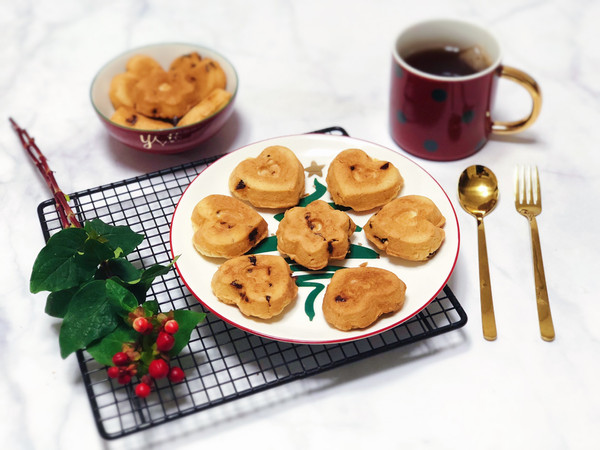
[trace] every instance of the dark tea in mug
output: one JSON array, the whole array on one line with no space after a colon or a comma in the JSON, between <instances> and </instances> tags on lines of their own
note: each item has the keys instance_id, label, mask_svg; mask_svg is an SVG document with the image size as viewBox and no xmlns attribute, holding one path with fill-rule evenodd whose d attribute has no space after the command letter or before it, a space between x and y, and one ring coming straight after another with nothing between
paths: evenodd
<instances>
[{"instance_id":1,"label":"dark tea in mug","mask_svg":"<svg viewBox=\"0 0 600 450\"><path fill-rule=\"evenodd\" d=\"M489 57L479 46L473 46L466 49L461 49L457 47L447 45L424 50L417 51L405 57L406 63L418 70L430 74L445 77L456 77L472 75L489 67L492 63Z\"/></svg>"}]
</instances>

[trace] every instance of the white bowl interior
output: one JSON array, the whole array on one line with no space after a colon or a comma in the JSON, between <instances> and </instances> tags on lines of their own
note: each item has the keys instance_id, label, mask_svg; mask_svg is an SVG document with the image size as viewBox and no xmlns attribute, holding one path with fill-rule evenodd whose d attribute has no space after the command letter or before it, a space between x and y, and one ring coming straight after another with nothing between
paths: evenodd
<instances>
[{"instance_id":1,"label":"white bowl interior","mask_svg":"<svg viewBox=\"0 0 600 450\"><path fill-rule=\"evenodd\" d=\"M203 57L211 58L218 62L226 74L227 80L226 90L232 93L232 100L237 92L238 84L238 79L237 74L232 64L224 57L213 50L200 46L190 44L178 43L167 43L165 44L158 44L141 47L130 50L120 55L112 60L102 67L96 76L92 84L90 94L92 103L99 113L103 115L106 119L110 119L114 112L114 108L109 97L109 90L111 81L114 76L125 71L127 61L133 56L139 54L144 54L156 59L166 70L173 60L178 57L196 51Z\"/></svg>"}]
</instances>

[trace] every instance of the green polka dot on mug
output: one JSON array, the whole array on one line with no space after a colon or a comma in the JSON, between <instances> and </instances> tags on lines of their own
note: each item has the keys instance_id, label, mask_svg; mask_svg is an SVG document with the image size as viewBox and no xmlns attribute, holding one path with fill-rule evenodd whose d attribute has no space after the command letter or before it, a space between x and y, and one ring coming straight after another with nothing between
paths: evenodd
<instances>
[{"instance_id":1,"label":"green polka dot on mug","mask_svg":"<svg viewBox=\"0 0 600 450\"><path fill-rule=\"evenodd\" d=\"M473 110L467 110L469 111L465 111L462 115L462 122L466 124L470 123L473 119L475 115L475 114Z\"/></svg>"},{"instance_id":2,"label":"green polka dot on mug","mask_svg":"<svg viewBox=\"0 0 600 450\"><path fill-rule=\"evenodd\" d=\"M396 114L397 121L401 123L405 123L407 122L407 118L403 112L404 111L398 110Z\"/></svg>"},{"instance_id":3,"label":"green polka dot on mug","mask_svg":"<svg viewBox=\"0 0 600 450\"><path fill-rule=\"evenodd\" d=\"M438 150L438 143L434 140L433 140L429 139L431 140L425 140L423 144L424 149L429 152L434 152Z\"/></svg>"},{"instance_id":4,"label":"green polka dot on mug","mask_svg":"<svg viewBox=\"0 0 600 450\"><path fill-rule=\"evenodd\" d=\"M434 89L431 94L432 97L434 101L439 102L443 102L446 100L447 96L447 91L443 89Z\"/></svg>"}]
</instances>

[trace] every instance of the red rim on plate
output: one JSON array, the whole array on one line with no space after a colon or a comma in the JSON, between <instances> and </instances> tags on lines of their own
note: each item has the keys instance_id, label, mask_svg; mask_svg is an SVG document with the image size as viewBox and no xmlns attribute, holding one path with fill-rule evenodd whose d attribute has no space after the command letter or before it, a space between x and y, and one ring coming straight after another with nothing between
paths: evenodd
<instances>
[{"instance_id":1,"label":"red rim on plate","mask_svg":"<svg viewBox=\"0 0 600 450\"><path fill-rule=\"evenodd\" d=\"M350 137L319 134L305 134L279 137L250 144L224 156L200 173L188 186L178 202L171 221L170 240L172 256L178 258L175 264L177 272L192 295L210 311L225 321L242 330L268 339L301 344L330 344L357 340L378 334L397 326L415 316L433 301L449 280L457 261L460 243L460 234L458 220L454 207L445 191L431 175L407 157L380 145ZM365 251L359 254L371 256L332 262L332 266L356 267L365 262L370 266L392 270L407 284L405 306L395 314L383 316L368 328L346 332L331 327L322 316L321 305L324 289L314 300L314 316L311 321L304 308L312 288L301 286L296 300L279 316L270 320L255 319L243 315L237 307L220 302L212 292L210 284L212 277L224 259L203 257L195 250L192 243L193 230L191 222L191 214L195 205L207 195L216 194L230 195L228 188L228 177L238 163L247 158L255 157L265 148L272 145L282 145L292 149L305 168L314 163L324 166L320 175L306 174L306 193L311 194L315 189L315 181L326 187L325 179L329 164L338 153L349 148L359 148L376 159L389 161L397 167L404 179L404 186L399 196L417 194L431 198L446 218L445 230L446 238L440 249L431 260L421 263L410 262L380 254L378 258L374 258L375 249L366 239L362 231L355 232L351 242ZM260 210L261 215L268 221L270 237L276 233L278 222L274 216L281 211ZM375 211L359 213L346 211L361 229ZM294 272L294 276L328 272L326 268L316 272L308 271ZM327 191L320 199L331 202ZM327 285L327 278L314 281Z\"/></svg>"}]
</instances>

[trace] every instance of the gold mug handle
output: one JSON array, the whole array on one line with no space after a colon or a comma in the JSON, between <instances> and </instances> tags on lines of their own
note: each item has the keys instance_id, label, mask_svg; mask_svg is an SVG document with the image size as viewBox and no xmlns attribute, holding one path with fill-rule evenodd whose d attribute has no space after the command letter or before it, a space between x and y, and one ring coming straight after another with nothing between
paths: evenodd
<instances>
[{"instance_id":1,"label":"gold mug handle","mask_svg":"<svg viewBox=\"0 0 600 450\"><path fill-rule=\"evenodd\" d=\"M525 88L532 98L532 109L529 116L518 121L506 122L496 121L492 122L492 133L502 135L514 134L525 130L535 122L540 113L542 102L542 98L541 91L536 81L530 76L524 72L515 68L507 66L502 66L500 76L515 82Z\"/></svg>"}]
</instances>

